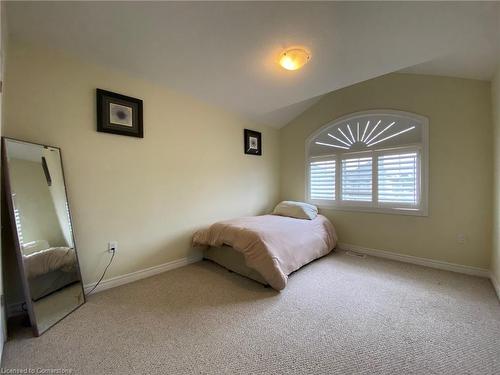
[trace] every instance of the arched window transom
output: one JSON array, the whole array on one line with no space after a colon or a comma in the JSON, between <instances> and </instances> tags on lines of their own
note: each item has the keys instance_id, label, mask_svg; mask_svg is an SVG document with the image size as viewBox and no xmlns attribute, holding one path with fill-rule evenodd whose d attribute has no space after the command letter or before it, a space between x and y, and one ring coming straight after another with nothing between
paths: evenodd
<instances>
[{"instance_id":1,"label":"arched window transom","mask_svg":"<svg viewBox=\"0 0 500 375\"><path fill-rule=\"evenodd\" d=\"M388 110L377 110L357 113L338 119L315 132L306 142L307 164L307 197L310 202L323 207L420 215L427 215L427 192L428 180L427 175L428 153L428 120L424 117L405 112Z\"/></svg>"}]
</instances>

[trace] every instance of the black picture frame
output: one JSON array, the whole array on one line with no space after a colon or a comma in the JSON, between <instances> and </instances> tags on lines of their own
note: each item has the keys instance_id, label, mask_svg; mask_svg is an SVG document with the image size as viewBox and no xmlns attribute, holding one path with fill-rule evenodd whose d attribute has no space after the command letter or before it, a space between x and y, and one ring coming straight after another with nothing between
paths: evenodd
<instances>
[{"instance_id":1,"label":"black picture frame","mask_svg":"<svg viewBox=\"0 0 500 375\"><path fill-rule=\"evenodd\" d=\"M262 155L262 137L261 133L253 130L248 129L244 129L244 150L245 154L254 155Z\"/></svg>"},{"instance_id":2,"label":"black picture frame","mask_svg":"<svg viewBox=\"0 0 500 375\"><path fill-rule=\"evenodd\" d=\"M108 91L100 89L96 89L97 130L99 132L143 138L143 101L139 99Z\"/></svg>"}]
</instances>

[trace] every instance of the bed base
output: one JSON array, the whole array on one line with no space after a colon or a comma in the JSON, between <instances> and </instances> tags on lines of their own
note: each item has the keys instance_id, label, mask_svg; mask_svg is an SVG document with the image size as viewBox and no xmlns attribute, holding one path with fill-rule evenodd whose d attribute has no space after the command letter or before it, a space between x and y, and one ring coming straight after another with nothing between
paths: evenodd
<instances>
[{"instance_id":1,"label":"bed base","mask_svg":"<svg viewBox=\"0 0 500 375\"><path fill-rule=\"evenodd\" d=\"M257 271L247 266L243 255L232 247L224 245L220 247L211 247L204 251L203 258L214 262L230 271L251 279L265 286L269 286L267 282Z\"/></svg>"}]
</instances>

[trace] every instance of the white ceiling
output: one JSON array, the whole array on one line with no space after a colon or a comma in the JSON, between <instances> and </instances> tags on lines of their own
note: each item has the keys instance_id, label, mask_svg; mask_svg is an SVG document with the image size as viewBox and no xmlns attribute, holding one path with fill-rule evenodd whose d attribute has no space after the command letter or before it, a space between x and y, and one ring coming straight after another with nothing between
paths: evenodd
<instances>
[{"instance_id":1,"label":"white ceiling","mask_svg":"<svg viewBox=\"0 0 500 375\"><path fill-rule=\"evenodd\" d=\"M500 3L402 2L217 2L30 2L9 2L7 8L7 20L10 37L36 42L77 55L90 61L120 68L139 76L240 114L252 120L281 127L318 100L325 93L371 78L417 65L408 71L489 79L498 60L499 39ZM312 60L301 70L292 72L283 70L275 63L281 50L292 45L303 45L312 51Z\"/></svg>"},{"instance_id":2,"label":"white ceiling","mask_svg":"<svg viewBox=\"0 0 500 375\"><path fill-rule=\"evenodd\" d=\"M425 74L466 78L482 80L490 80L500 61L500 55L497 46L489 46L472 46L465 51L456 51L437 58L433 60L426 62L401 70L402 73ZM500 47L500 38L498 43Z\"/></svg>"}]
</instances>

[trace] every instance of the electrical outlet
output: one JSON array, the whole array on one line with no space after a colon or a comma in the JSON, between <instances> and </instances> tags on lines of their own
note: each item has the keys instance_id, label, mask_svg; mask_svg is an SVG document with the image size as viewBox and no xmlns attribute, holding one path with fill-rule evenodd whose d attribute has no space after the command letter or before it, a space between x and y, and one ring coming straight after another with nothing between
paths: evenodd
<instances>
[{"instance_id":1,"label":"electrical outlet","mask_svg":"<svg viewBox=\"0 0 500 375\"><path fill-rule=\"evenodd\" d=\"M459 233L457 236L457 242L460 244L464 244L466 242L466 238L465 234Z\"/></svg>"},{"instance_id":2,"label":"electrical outlet","mask_svg":"<svg viewBox=\"0 0 500 375\"><path fill-rule=\"evenodd\" d=\"M114 252L116 253L118 249L118 242L116 241L109 241L108 244L108 252Z\"/></svg>"}]
</instances>

